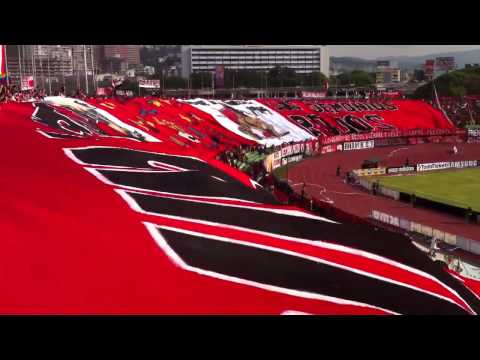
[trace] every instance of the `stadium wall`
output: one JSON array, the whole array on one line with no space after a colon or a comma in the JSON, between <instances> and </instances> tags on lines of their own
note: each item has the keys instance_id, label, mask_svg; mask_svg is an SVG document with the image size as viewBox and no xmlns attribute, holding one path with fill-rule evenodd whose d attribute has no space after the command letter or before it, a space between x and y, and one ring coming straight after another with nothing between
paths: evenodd
<instances>
[{"instance_id":1,"label":"stadium wall","mask_svg":"<svg viewBox=\"0 0 480 360\"><path fill-rule=\"evenodd\" d=\"M447 244L477 255L480 255L480 241L474 240L457 235L448 233L435 228L411 221L407 219L400 218L377 210L372 210L371 218L377 221L396 228L426 236L430 238L434 238Z\"/></svg>"},{"instance_id":2,"label":"stadium wall","mask_svg":"<svg viewBox=\"0 0 480 360\"><path fill-rule=\"evenodd\" d=\"M480 160L463 160L465 161L423 163L406 166L355 170L353 172L356 182L363 188L369 191L374 191L374 182L364 177L380 175L394 175L402 173L433 171L449 169L455 169L474 168L480 166ZM397 190L393 188L378 184L377 186L376 193L380 194L393 199L412 203L413 206L419 206L445 212L456 216L465 217L467 221L473 221L478 222L480 214L473 211L470 215L466 213L468 206L458 206L447 204L443 202L425 198L416 194L412 194Z\"/></svg>"}]
</instances>

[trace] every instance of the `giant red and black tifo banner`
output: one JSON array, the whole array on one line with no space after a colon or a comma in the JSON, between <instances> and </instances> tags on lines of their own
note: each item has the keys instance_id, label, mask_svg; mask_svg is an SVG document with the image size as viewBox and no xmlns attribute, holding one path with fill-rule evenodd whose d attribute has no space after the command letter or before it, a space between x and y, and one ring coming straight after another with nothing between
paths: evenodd
<instances>
[{"instance_id":1,"label":"giant red and black tifo banner","mask_svg":"<svg viewBox=\"0 0 480 360\"><path fill-rule=\"evenodd\" d=\"M394 132L419 129L453 129L454 127L448 119L440 112L425 102L413 100L372 101L363 101L303 100L260 99L258 101L281 113L288 120L316 137L332 137L340 135L365 134L376 132Z\"/></svg>"},{"instance_id":2,"label":"giant red and black tifo banner","mask_svg":"<svg viewBox=\"0 0 480 360\"><path fill-rule=\"evenodd\" d=\"M362 225L343 224L282 204L244 174L216 160L214 155L222 150L254 142L239 131L231 131L216 120L215 116L198 108L199 104L155 99L135 99L127 101L99 100L80 101L67 98L47 98L44 102L2 104L0 110L0 145L3 156L0 217L0 313L5 314L356 314L477 314L480 310L480 301L468 284L433 262L405 237ZM267 126L263 132L253 131L256 136L266 138L286 135ZM222 110L233 124L239 104ZM277 115L259 107L267 121ZM251 121L242 118L240 126Z\"/></svg>"}]
</instances>

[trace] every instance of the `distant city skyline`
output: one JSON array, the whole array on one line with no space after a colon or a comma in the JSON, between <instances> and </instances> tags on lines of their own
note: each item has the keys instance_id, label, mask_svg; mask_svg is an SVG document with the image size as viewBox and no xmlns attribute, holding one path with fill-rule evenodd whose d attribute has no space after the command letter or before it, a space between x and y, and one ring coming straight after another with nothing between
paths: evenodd
<instances>
[{"instance_id":1,"label":"distant city skyline","mask_svg":"<svg viewBox=\"0 0 480 360\"><path fill-rule=\"evenodd\" d=\"M358 57L366 59L375 59L379 57L394 56L420 56L437 53L474 50L475 49L480 49L480 45L329 45L330 53L331 56L340 57Z\"/></svg>"}]
</instances>

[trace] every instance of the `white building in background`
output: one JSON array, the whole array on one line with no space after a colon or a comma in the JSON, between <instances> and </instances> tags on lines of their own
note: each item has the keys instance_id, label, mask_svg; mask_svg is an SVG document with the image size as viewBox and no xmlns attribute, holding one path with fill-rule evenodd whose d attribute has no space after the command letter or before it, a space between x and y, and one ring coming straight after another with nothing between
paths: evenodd
<instances>
[{"instance_id":1,"label":"white building in background","mask_svg":"<svg viewBox=\"0 0 480 360\"><path fill-rule=\"evenodd\" d=\"M293 69L298 73L322 72L325 76L329 76L330 59L327 46L323 45L192 45L188 46L182 46L182 77L187 78L194 72L200 72L205 71L214 72L217 65L224 65L226 69L241 70L239 69L254 70L260 70L267 71L276 66L287 67Z\"/></svg>"}]
</instances>

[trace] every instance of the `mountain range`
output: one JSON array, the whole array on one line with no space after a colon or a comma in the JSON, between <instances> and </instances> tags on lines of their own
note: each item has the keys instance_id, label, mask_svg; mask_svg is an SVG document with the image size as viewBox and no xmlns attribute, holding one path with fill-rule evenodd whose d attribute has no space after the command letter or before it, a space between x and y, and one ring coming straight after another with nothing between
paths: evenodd
<instances>
[{"instance_id":1,"label":"mountain range","mask_svg":"<svg viewBox=\"0 0 480 360\"><path fill-rule=\"evenodd\" d=\"M341 72L348 72L354 70L375 71L376 60L389 60L393 64L403 69L411 70L416 68L420 68L422 64L424 64L426 59L434 59L438 57L446 57L451 56L455 57L457 68L464 68L467 63L480 63L480 49L476 49L474 50L456 52L447 52L437 53L420 56L399 56L381 57L374 60L370 60L354 57L331 57L331 66L334 71Z\"/></svg>"}]
</instances>

